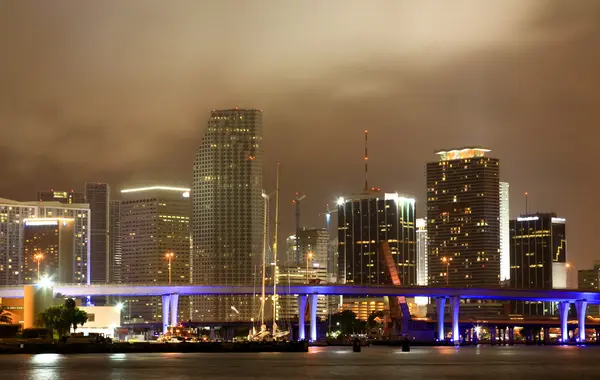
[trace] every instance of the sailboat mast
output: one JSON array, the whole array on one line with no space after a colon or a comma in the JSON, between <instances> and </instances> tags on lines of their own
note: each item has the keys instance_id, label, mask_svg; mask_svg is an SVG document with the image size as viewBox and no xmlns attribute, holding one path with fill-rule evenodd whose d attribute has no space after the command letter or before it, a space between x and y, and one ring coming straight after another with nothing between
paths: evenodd
<instances>
[{"instance_id":1,"label":"sailboat mast","mask_svg":"<svg viewBox=\"0 0 600 380\"><path fill-rule=\"evenodd\" d=\"M268 244L268 210L269 196L263 192L264 204L264 218L263 245L262 270L262 281L261 304L260 315L261 327L264 323L265 300L266 294L266 260Z\"/></svg>"},{"instance_id":2,"label":"sailboat mast","mask_svg":"<svg viewBox=\"0 0 600 380\"><path fill-rule=\"evenodd\" d=\"M277 299L277 294L276 290L277 286L277 253L279 222L279 175L280 163L277 163L276 180L276 207L275 224L275 228L273 250L273 260L274 264L273 279L273 323L275 326L276 322L277 310L276 311Z\"/></svg>"}]
</instances>

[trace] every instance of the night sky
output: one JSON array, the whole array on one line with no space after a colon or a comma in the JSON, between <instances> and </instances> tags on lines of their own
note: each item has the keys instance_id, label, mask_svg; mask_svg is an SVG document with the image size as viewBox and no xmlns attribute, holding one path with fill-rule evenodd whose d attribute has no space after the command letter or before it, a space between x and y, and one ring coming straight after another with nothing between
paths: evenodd
<instances>
[{"instance_id":1,"label":"night sky","mask_svg":"<svg viewBox=\"0 0 600 380\"><path fill-rule=\"evenodd\" d=\"M491 155L501 160L501 179L511 184L511 217L525 211L524 192L529 191L530 211L554 211L567 219L568 259L580 270L600 258L596 235L600 208L599 185L600 89L600 1L468 0L411 1L317 0L113 1L4 1L0 13L0 197L33 201L38 189L82 189L85 181L110 182L115 194L122 187L155 183L190 185L193 160L211 109L239 106L264 110L265 189L273 190L276 161L281 161L282 236L294 231L293 200L295 190L308 195L303 205L303 221L310 226L324 226L324 218L318 216L337 196L361 191L363 184L363 129L370 131L370 183L384 191L416 195L419 216L425 213L425 165L438 149L477 145L492 149Z\"/></svg>"}]
</instances>

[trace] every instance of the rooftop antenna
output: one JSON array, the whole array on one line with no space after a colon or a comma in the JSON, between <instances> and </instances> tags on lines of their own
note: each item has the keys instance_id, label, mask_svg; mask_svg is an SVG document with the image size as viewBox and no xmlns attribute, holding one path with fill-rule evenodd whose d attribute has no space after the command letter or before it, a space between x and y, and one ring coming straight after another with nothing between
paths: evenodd
<instances>
[{"instance_id":1,"label":"rooftop antenna","mask_svg":"<svg viewBox=\"0 0 600 380\"><path fill-rule=\"evenodd\" d=\"M365 173L365 185L364 190L368 192L368 153L367 149L368 137L368 130L365 130L364 133L365 140L364 141L364 153Z\"/></svg>"},{"instance_id":2,"label":"rooftop antenna","mask_svg":"<svg viewBox=\"0 0 600 380\"><path fill-rule=\"evenodd\" d=\"M528 192L525 192L525 205L526 211L525 213L527 216L528 212Z\"/></svg>"}]
</instances>

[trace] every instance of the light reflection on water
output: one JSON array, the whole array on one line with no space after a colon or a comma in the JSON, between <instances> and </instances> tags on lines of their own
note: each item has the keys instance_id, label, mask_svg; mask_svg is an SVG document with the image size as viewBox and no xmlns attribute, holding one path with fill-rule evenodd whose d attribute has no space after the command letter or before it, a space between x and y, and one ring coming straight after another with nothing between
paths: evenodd
<instances>
[{"instance_id":1,"label":"light reflection on water","mask_svg":"<svg viewBox=\"0 0 600 380\"><path fill-rule=\"evenodd\" d=\"M224 353L204 354L170 353L141 354L29 355L0 355L0 379L63 380L86 380L125 379L130 380L179 379L267 379L304 380L312 378L323 379L374 379L396 378L400 372L407 378L440 379L448 377L457 378L483 378L493 380L545 378L543 379L595 378L597 373L597 359L600 355L600 347L527 347L523 346L505 347L498 346L462 347L411 347L410 353L402 352L401 347L363 346L360 353L354 353L351 346L345 347L311 347L308 353ZM565 358L570 365L565 366Z\"/></svg>"}]
</instances>

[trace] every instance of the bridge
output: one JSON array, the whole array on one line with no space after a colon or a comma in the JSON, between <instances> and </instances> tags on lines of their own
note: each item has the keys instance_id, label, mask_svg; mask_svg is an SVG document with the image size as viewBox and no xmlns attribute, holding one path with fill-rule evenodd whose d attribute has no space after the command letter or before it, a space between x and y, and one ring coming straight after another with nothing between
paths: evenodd
<instances>
[{"instance_id":1,"label":"bridge","mask_svg":"<svg viewBox=\"0 0 600 380\"><path fill-rule=\"evenodd\" d=\"M316 341L317 299L318 295L357 296L363 297L370 296L380 297L385 296L428 297L435 300L438 321L444 321L445 302L449 299L452 316L452 335L454 342L459 340L459 312L461 299L476 299L508 301L512 300L558 302L562 341L568 341L568 333L567 325L569 305L574 302L578 315L579 341L585 341L585 319L588 304L600 304L600 292L586 292L575 290L544 290L497 288L493 289L473 288L439 288L388 286L333 285L297 285L281 286L278 291L278 295L298 295L298 310L305 310L308 300L310 307L310 339ZM112 296L130 297L135 296L161 296L163 308L163 330L166 331L170 310L171 324L177 324L178 296L219 295L256 295L256 289L252 286L202 285L111 284L101 285L51 284L54 294L59 293L67 297ZM24 286L0 286L0 298L20 298L25 296ZM305 339L305 313L299 313L299 339ZM445 340L444 323L438 323L437 335L439 340Z\"/></svg>"}]
</instances>

